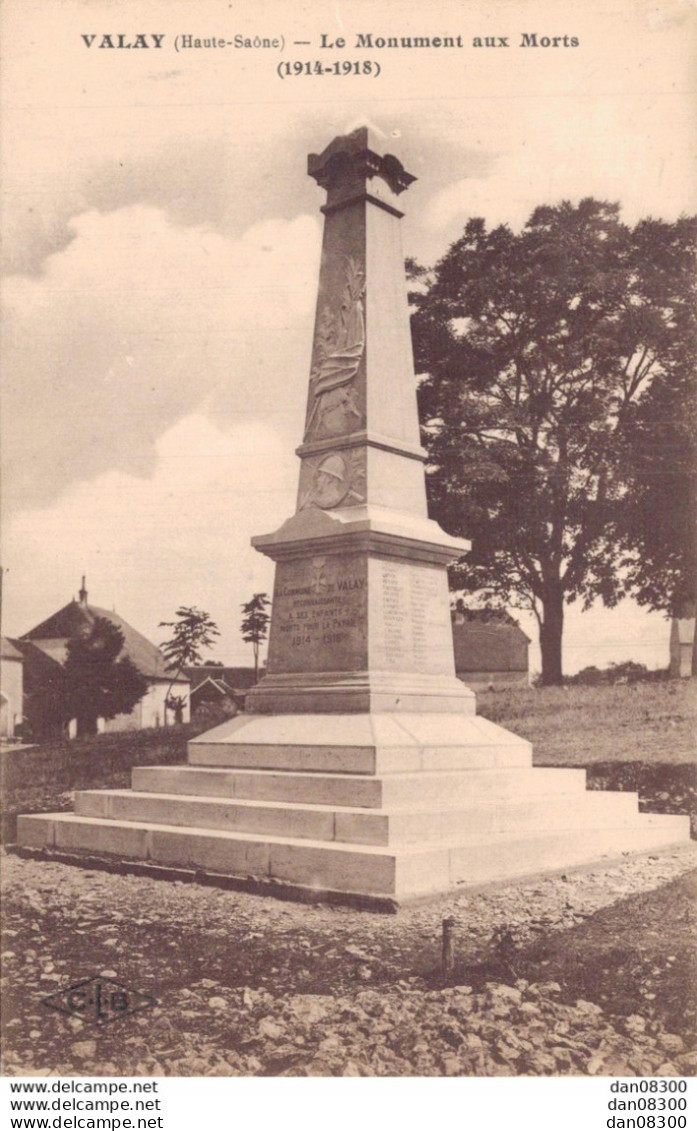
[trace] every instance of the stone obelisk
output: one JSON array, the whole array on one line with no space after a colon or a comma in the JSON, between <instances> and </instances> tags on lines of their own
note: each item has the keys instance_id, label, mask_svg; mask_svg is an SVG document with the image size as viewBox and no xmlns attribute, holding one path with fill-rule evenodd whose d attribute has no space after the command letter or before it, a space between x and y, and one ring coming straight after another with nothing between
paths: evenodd
<instances>
[{"instance_id":1,"label":"stone obelisk","mask_svg":"<svg viewBox=\"0 0 697 1131\"><path fill-rule=\"evenodd\" d=\"M400 227L402 195L414 179L395 156L386 153L370 128L363 127L333 141L320 156L310 155L307 171L326 192L324 232L304 438L297 452L301 460L296 513L275 534L253 538L254 546L277 562L266 677L248 698L248 710L263 713L474 712L474 697L455 676L446 565L469 548L469 543L446 535L427 515L423 451L420 438Z\"/></svg>"},{"instance_id":2,"label":"stone obelisk","mask_svg":"<svg viewBox=\"0 0 697 1131\"><path fill-rule=\"evenodd\" d=\"M130 790L82 791L75 795L75 812L20 816L17 836L24 848L94 865L95 856L116 857L245 886L382 906L472 883L598 860L603 854L656 847L689 838L688 818L638 814L636 794L586 792L583 770L533 768L530 744L476 714L473 694L455 678L446 568L469 544L448 536L427 517L423 451L420 446L400 232L400 198L414 178L362 127L309 158L309 173L327 193L321 269L296 511L277 532L253 539L255 547L277 562L267 674L248 697L247 711L189 742L187 766L135 767Z\"/></svg>"}]
</instances>

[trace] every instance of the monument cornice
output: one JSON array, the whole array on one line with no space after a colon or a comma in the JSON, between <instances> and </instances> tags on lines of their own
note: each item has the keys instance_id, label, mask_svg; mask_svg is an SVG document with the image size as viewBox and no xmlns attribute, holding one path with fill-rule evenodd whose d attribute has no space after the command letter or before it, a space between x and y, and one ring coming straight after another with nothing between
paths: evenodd
<instances>
[{"instance_id":1,"label":"monument cornice","mask_svg":"<svg viewBox=\"0 0 697 1131\"><path fill-rule=\"evenodd\" d=\"M341 210L360 203L367 202L371 203L400 219L404 216L405 213L391 204L366 190L359 192L330 204L326 204L320 207L320 211L326 216L331 215Z\"/></svg>"},{"instance_id":2,"label":"monument cornice","mask_svg":"<svg viewBox=\"0 0 697 1131\"><path fill-rule=\"evenodd\" d=\"M441 567L453 564L468 551L464 548L458 549L435 541L431 542L404 534L366 529L351 529L315 537L307 537L284 541L276 540L275 535L252 538L252 545L274 561L281 561L313 555L363 552L375 557L398 559Z\"/></svg>"},{"instance_id":3,"label":"monument cornice","mask_svg":"<svg viewBox=\"0 0 697 1131\"><path fill-rule=\"evenodd\" d=\"M327 451L363 447L370 447L389 452L425 463L428 458L426 450L420 446L415 446L399 439L384 436L370 431L363 430L340 437L326 437L313 441L305 442L296 449L296 455L302 458Z\"/></svg>"}]
</instances>

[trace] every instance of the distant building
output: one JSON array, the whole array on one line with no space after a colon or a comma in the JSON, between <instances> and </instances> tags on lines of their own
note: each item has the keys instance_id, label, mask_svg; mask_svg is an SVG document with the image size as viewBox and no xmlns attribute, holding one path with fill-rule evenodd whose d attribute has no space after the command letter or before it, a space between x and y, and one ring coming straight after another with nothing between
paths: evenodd
<instances>
[{"instance_id":1,"label":"distant building","mask_svg":"<svg viewBox=\"0 0 697 1131\"><path fill-rule=\"evenodd\" d=\"M694 606L691 610L686 610L690 615L679 618L673 618L671 622L670 643L670 662L669 669L671 677L678 678L687 678L693 675L693 659L695 648L695 632L696 620Z\"/></svg>"},{"instance_id":2,"label":"distant building","mask_svg":"<svg viewBox=\"0 0 697 1131\"><path fill-rule=\"evenodd\" d=\"M511 616L503 610L475 610L458 608L452 611L452 626L456 674L468 686L528 685L529 681L529 662L528 653L530 640Z\"/></svg>"},{"instance_id":3,"label":"distant building","mask_svg":"<svg viewBox=\"0 0 697 1131\"><path fill-rule=\"evenodd\" d=\"M63 666L29 641L14 639L11 643L21 653L23 660L23 704L22 737L33 739L49 738L61 732L62 725L61 697L63 684Z\"/></svg>"},{"instance_id":4,"label":"distant building","mask_svg":"<svg viewBox=\"0 0 697 1131\"><path fill-rule=\"evenodd\" d=\"M214 707L219 708L231 716L244 707L246 692L255 685L254 669L250 667L226 667L222 665L209 664L184 669L184 673L190 681L191 690L190 694L191 712L192 716L204 709Z\"/></svg>"},{"instance_id":5,"label":"distant building","mask_svg":"<svg viewBox=\"0 0 697 1131\"><path fill-rule=\"evenodd\" d=\"M0 738L12 738L21 723L23 715L23 657L21 652L8 638L0 637Z\"/></svg>"},{"instance_id":6,"label":"distant building","mask_svg":"<svg viewBox=\"0 0 697 1131\"><path fill-rule=\"evenodd\" d=\"M74 600L12 643L24 657L25 683L25 714L28 726L34 736L43 736L56 729L57 721L55 708L69 639L81 632L89 631L97 618L104 618L120 629L124 639L122 655L128 656L148 682L148 691L129 714L120 714L109 720L98 720L99 731L112 732L166 726L175 722L174 713L165 703L172 679L161 651L116 613L88 604L84 578L78 601ZM173 682L171 695L183 697L184 703L181 722L189 722L189 680L184 674ZM68 732L74 737L76 726L73 719Z\"/></svg>"}]
</instances>

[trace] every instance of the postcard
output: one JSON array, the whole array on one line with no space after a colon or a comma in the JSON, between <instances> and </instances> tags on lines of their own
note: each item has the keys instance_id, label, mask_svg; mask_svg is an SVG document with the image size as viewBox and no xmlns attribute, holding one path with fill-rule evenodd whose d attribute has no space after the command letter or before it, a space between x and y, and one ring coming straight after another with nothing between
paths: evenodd
<instances>
[{"instance_id":1,"label":"postcard","mask_svg":"<svg viewBox=\"0 0 697 1131\"><path fill-rule=\"evenodd\" d=\"M244 4L236 0L6 0L2 14L4 493L2 674L4 1073L13 1082L12 1127L175 1127L179 1100L163 1110L157 1081L214 1091L220 1119L234 1081L359 1078L364 1088L420 1080L432 1106L436 1081L595 1080L606 1126L628 1126L629 1100L610 1080L653 1080L662 1119L686 1119L686 1081L696 1066L689 930L694 898L694 549L688 535L694 499L693 285L695 234L694 2L462 0ZM115 1083L112 1091L69 1088L76 1078Z\"/></svg>"}]
</instances>

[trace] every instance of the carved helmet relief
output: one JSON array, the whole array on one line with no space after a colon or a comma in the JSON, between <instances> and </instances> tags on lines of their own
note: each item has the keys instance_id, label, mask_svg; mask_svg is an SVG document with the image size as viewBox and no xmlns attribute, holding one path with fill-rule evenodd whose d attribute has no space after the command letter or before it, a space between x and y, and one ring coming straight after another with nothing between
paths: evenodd
<instances>
[{"instance_id":1,"label":"carved helmet relief","mask_svg":"<svg viewBox=\"0 0 697 1131\"><path fill-rule=\"evenodd\" d=\"M361 452L354 451L344 454L333 452L313 461L308 461L311 469L309 487L301 497L299 510L314 505L325 510L331 509L341 504L352 505L365 501L365 474Z\"/></svg>"},{"instance_id":2,"label":"carved helmet relief","mask_svg":"<svg viewBox=\"0 0 697 1131\"><path fill-rule=\"evenodd\" d=\"M363 419L358 403L358 391L350 385L358 372L365 348L365 322L364 313L365 279L364 272L353 257L346 257L344 286L338 311L332 311L329 305L325 306L318 321L315 342L315 360L310 379L311 392L314 397L305 435L339 435L358 425Z\"/></svg>"}]
</instances>

